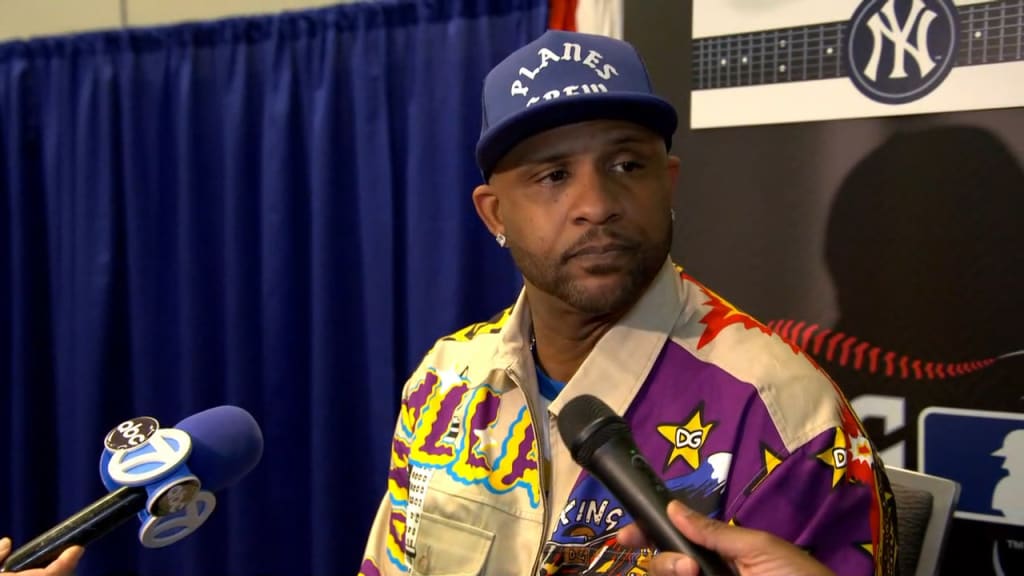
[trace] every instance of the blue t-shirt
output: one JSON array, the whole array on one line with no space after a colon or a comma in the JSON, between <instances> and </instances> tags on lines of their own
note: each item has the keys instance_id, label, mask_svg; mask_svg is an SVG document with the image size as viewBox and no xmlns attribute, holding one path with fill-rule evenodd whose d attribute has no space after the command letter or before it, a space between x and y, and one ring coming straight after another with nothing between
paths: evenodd
<instances>
[{"instance_id":1,"label":"blue t-shirt","mask_svg":"<svg viewBox=\"0 0 1024 576\"><path fill-rule=\"evenodd\" d=\"M539 391L541 395L549 401L553 401L565 386L565 383L557 381L547 375L535 358L535 363L538 381Z\"/></svg>"}]
</instances>

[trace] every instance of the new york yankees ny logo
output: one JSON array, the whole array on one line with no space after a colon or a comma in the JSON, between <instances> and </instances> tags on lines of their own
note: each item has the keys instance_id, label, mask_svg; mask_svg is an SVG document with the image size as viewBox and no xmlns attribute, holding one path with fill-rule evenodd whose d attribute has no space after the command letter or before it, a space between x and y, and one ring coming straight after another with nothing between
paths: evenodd
<instances>
[{"instance_id":1,"label":"new york yankees ny logo","mask_svg":"<svg viewBox=\"0 0 1024 576\"><path fill-rule=\"evenodd\" d=\"M866 0L861 3L850 22L849 43L847 54L851 79L860 91L874 100L895 104L919 99L938 86L955 63L958 22L952 0Z\"/></svg>"},{"instance_id":2,"label":"new york yankees ny logo","mask_svg":"<svg viewBox=\"0 0 1024 576\"><path fill-rule=\"evenodd\" d=\"M891 71L889 78L906 78L905 57L907 52L915 59L922 77L927 75L936 66L928 51L928 30L937 17L936 12L926 8L923 0L912 0L909 16L901 24L895 12L895 0L888 0L880 11L874 13L866 23L873 35L873 48L871 56L863 72L872 81L876 80L882 51L883 37L891 42L894 53ZM915 36L915 44L911 44L910 37L916 27L917 32Z\"/></svg>"}]
</instances>

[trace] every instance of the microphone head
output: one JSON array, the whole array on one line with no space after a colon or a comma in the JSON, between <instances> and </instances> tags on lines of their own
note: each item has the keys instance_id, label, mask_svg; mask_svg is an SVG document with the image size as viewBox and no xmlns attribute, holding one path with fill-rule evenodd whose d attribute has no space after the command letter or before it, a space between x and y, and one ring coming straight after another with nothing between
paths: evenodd
<instances>
[{"instance_id":1,"label":"microphone head","mask_svg":"<svg viewBox=\"0 0 1024 576\"><path fill-rule=\"evenodd\" d=\"M592 395L580 395L570 400L560 411L557 418L559 433L575 461L585 468L589 468L593 454L610 439L618 437L632 438L628 425L604 402Z\"/></svg>"},{"instance_id":2,"label":"microphone head","mask_svg":"<svg viewBox=\"0 0 1024 576\"><path fill-rule=\"evenodd\" d=\"M261 459L263 450L263 436L259 426L249 412L236 406L222 405L199 412L178 422L174 427L188 433L192 440L192 452L187 462L188 468L201 480L203 490L215 492L236 483L253 469Z\"/></svg>"}]
</instances>

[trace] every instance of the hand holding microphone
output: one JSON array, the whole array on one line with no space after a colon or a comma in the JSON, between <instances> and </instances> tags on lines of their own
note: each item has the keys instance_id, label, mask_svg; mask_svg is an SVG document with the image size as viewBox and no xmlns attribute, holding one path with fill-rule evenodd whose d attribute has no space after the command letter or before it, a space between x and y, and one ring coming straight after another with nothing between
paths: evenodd
<instances>
[{"instance_id":1,"label":"hand holding microphone","mask_svg":"<svg viewBox=\"0 0 1024 576\"><path fill-rule=\"evenodd\" d=\"M687 508L681 502L673 501L668 505L668 516L675 527L693 542L718 553L733 565L739 576L835 576L833 572L798 547L768 532L730 525L707 517ZM696 576L700 573L695 562L683 554L664 552L656 555L649 566L649 575L654 576ZM629 525L619 533L618 540L621 544L635 548L646 546L646 538L636 525Z\"/></svg>"},{"instance_id":2,"label":"hand holding microphone","mask_svg":"<svg viewBox=\"0 0 1024 576\"><path fill-rule=\"evenodd\" d=\"M101 478L111 492L17 550L0 567L1 573L47 566L72 547L87 545L136 515L143 522L138 537L146 547L161 547L174 543L195 531L212 514L216 501L213 493L238 481L254 467L262 456L263 440L259 427L248 412L233 406L219 406L186 418L171 429L159 429L154 419L142 417L128 421L111 432L100 460ZM56 560L57 568L62 569L61 560ZM74 551L68 553L75 562Z\"/></svg>"},{"instance_id":3,"label":"hand holding microphone","mask_svg":"<svg viewBox=\"0 0 1024 576\"><path fill-rule=\"evenodd\" d=\"M44 568L34 569L26 571L11 573L12 575L23 576L72 576L79 560L83 553L83 548L79 546L74 546L67 549L56 559ZM4 538L0 539L0 563L2 563L10 552L12 544L9 538Z\"/></svg>"},{"instance_id":4,"label":"hand holding microphone","mask_svg":"<svg viewBox=\"0 0 1024 576\"><path fill-rule=\"evenodd\" d=\"M575 461L605 485L622 503L644 534L651 538L660 551L683 553L693 559L705 576L724 576L734 574L718 554L692 542L670 521L666 509L672 497L664 483L654 472L636 446L627 423L599 399L590 395L581 395L567 402L558 415L558 428Z\"/></svg>"},{"instance_id":5,"label":"hand holding microphone","mask_svg":"<svg viewBox=\"0 0 1024 576\"><path fill-rule=\"evenodd\" d=\"M687 508L680 502L673 500L666 487L639 452L626 422L595 396L583 395L569 401L559 414L558 423L560 434L575 460L617 496L637 522L621 530L617 538L622 545L637 548L646 546L649 537L659 549L650 567L651 576L707 576L730 575L734 573L724 560L729 560L739 576L834 576L831 570L794 545L767 532L734 526L709 518Z\"/></svg>"}]
</instances>

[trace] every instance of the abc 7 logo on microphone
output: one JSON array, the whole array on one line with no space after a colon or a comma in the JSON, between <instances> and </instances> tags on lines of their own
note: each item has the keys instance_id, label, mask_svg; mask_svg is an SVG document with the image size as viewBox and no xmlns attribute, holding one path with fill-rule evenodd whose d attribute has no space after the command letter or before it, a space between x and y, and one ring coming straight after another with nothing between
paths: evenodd
<instances>
[{"instance_id":1,"label":"abc 7 logo on microphone","mask_svg":"<svg viewBox=\"0 0 1024 576\"><path fill-rule=\"evenodd\" d=\"M159 423L155 418L143 416L123 422L109 432L104 441L106 448L113 451L120 450L131 450L145 443L159 427Z\"/></svg>"},{"instance_id":2,"label":"abc 7 logo on microphone","mask_svg":"<svg viewBox=\"0 0 1024 576\"><path fill-rule=\"evenodd\" d=\"M193 498L178 511L164 516L153 516L144 511L139 513L142 524L138 534L139 541L147 548L158 548L170 545L189 535L201 526L212 513L216 506L216 499L213 493L205 491L199 491Z\"/></svg>"},{"instance_id":3,"label":"abc 7 logo on microphone","mask_svg":"<svg viewBox=\"0 0 1024 576\"><path fill-rule=\"evenodd\" d=\"M140 542L146 547L155 548L172 544L190 534L205 522L215 508L216 498L212 493L200 490L201 484L198 478L190 472L186 464L192 449L191 437L184 431L172 428L160 428L155 418L139 417L121 423L106 436L101 468L106 486L111 489L120 486L144 487L148 494L146 509L138 514L142 523L139 535Z\"/></svg>"}]
</instances>

